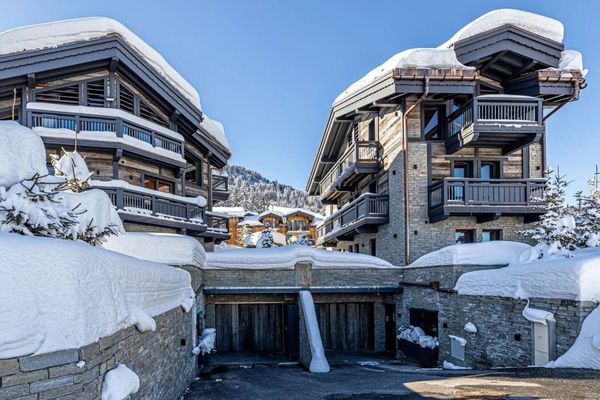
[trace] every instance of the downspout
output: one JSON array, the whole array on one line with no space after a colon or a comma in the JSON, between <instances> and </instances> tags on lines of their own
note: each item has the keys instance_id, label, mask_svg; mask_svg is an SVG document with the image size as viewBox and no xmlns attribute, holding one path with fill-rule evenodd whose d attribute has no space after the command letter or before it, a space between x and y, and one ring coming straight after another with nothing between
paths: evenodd
<instances>
[{"instance_id":1,"label":"downspout","mask_svg":"<svg viewBox=\"0 0 600 400\"><path fill-rule=\"evenodd\" d=\"M410 261L410 218L409 195L409 181L408 176L409 172L408 151L408 135L407 128L408 117L415 108L421 104L424 99L428 96L429 90L429 76L425 76L424 81L424 91L420 98L410 107L403 113L403 121L402 125L403 133L404 157L403 161L404 167L403 177L404 183L404 208L405 230L404 234L405 238L405 264L408 265Z\"/></svg>"},{"instance_id":2,"label":"downspout","mask_svg":"<svg viewBox=\"0 0 600 400\"><path fill-rule=\"evenodd\" d=\"M572 95L558 106L551 111L548 115L544 116L542 120L542 125L545 127L547 119L563 107L578 97L582 83L579 79L574 85L574 91ZM546 129L544 129L542 139L542 163L543 173L545 176L547 168L546 140Z\"/></svg>"}]
</instances>

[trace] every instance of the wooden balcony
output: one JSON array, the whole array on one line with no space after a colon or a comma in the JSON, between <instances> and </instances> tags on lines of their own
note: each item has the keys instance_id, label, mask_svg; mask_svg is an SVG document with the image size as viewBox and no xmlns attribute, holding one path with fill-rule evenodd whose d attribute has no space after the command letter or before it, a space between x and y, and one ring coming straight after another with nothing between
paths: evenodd
<instances>
[{"instance_id":1,"label":"wooden balcony","mask_svg":"<svg viewBox=\"0 0 600 400\"><path fill-rule=\"evenodd\" d=\"M319 244L333 244L341 240L350 240L357 234L362 233L377 232L377 226L388 223L389 217L389 204L388 195L366 193L360 196L359 198L348 204L325 220L325 221L318 229Z\"/></svg>"},{"instance_id":2,"label":"wooden balcony","mask_svg":"<svg viewBox=\"0 0 600 400\"><path fill-rule=\"evenodd\" d=\"M527 222L538 219L541 214L545 213L544 201L545 179L495 179L489 180L465 178L447 178L429 186L429 219L431 223L440 221L453 215L468 216L477 216L478 223L493 220L503 215L510 216L524 216Z\"/></svg>"},{"instance_id":3,"label":"wooden balcony","mask_svg":"<svg viewBox=\"0 0 600 400\"><path fill-rule=\"evenodd\" d=\"M465 147L498 147L502 149L503 154L508 154L532 143L538 142L541 138L545 129L542 122L543 118L543 105L541 99L525 96L501 95L488 95L474 98L465 105L451 114L448 119L446 142L446 149L448 153L453 153Z\"/></svg>"},{"instance_id":4,"label":"wooden balcony","mask_svg":"<svg viewBox=\"0 0 600 400\"><path fill-rule=\"evenodd\" d=\"M189 202L176 199L180 196L170 196L157 191L151 194L147 190L131 188L113 187L103 185L98 187L107 193L112 202L116 207L123 221L135 222L148 225L161 226L188 230L194 232L207 232L206 213L204 208L194 204L195 199L190 197Z\"/></svg>"},{"instance_id":5,"label":"wooden balcony","mask_svg":"<svg viewBox=\"0 0 600 400\"><path fill-rule=\"evenodd\" d=\"M320 180L320 191L321 201L325 204L332 204L343 193L352 189L355 184L365 175L377 173L380 167L380 144L376 141L358 141L351 146L333 166L327 174Z\"/></svg>"},{"instance_id":6,"label":"wooden balcony","mask_svg":"<svg viewBox=\"0 0 600 400\"><path fill-rule=\"evenodd\" d=\"M229 229L229 221L227 216L217 213L210 211L205 211L205 221L207 226L207 230L202 236L212 237L213 238L222 240L226 240L230 238Z\"/></svg>"},{"instance_id":7,"label":"wooden balcony","mask_svg":"<svg viewBox=\"0 0 600 400\"><path fill-rule=\"evenodd\" d=\"M223 201L228 199L229 195L228 181L228 177L226 176L213 173L212 176L212 196L213 200L218 201Z\"/></svg>"}]
</instances>

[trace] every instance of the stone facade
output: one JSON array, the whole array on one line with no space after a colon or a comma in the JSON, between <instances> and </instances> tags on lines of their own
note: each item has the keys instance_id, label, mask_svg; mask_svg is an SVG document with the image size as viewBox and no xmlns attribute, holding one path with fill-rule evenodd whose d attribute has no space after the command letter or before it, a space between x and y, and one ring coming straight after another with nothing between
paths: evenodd
<instances>
[{"instance_id":1,"label":"stone facade","mask_svg":"<svg viewBox=\"0 0 600 400\"><path fill-rule=\"evenodd\" d=\"M186 313L178 307L156 317L157 331L140 333L135 327L130 327L79 349L72 349L37 355L0 360L0 399L38 400L49 399L100 399L104 375L119 364L124 364L140 377L140 390L129 399L151 399L162 400L177 399L185 390L196 374L196 361L192 353L192 313ZM81 368L76 365L81 361L86 362Z\"/></svg>"}]
</instances>

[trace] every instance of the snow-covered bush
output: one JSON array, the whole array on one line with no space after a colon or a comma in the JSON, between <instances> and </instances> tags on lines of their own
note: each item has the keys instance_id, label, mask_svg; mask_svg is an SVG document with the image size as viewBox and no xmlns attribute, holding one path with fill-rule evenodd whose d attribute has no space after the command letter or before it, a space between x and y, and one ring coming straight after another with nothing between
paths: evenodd
<instances>
[{"instance_id":1,"label":"snow-covered bush","mask_svg":"<svg viewBox=\"0 0 600 400\"><path fill-rule=\"evenodd\" d=\"M256 246L258 248L270 248L274 246L274 243L273 234L270 227L266 227L261 233L257 243Z\"/></svg>"},{"instance_id":2,"label":"snow-covered bush","mask_svg":"<svg viewBox=\"0 0 600 400\"><path fill-rule=\"evenodd\" d=\"M64 178L67 185L73 192L79 192L90 188L89 180L92 175L88 168L84 159L77 151L69 152L62 149L62 156L52 155L51 158L51 163L55 171L55 175Z\"/></svg>"}]
</instances>

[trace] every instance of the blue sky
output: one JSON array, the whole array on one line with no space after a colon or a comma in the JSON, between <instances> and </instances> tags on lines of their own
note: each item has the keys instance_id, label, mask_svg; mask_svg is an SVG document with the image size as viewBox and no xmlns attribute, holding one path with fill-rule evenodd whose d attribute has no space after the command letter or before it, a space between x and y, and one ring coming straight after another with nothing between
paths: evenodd
<instances>
[{"instance_id":1,"label":"blue sky","mask_svg":"<svg viewBox=\"0 0 600 400\"><path fill-rule=\"evenodd\" d=\"M257 170L270 178L303 189L328 115L332 100L350 84L397 52L410 47L434 47L445 41L463 25L482 14L495 8L517 8L557 18L565 24L565 45L583 52L585 66L589 69L588 84L579 101L568 105L549 120L548 128L548 154L550 164L561 168L574 182L572 190L584 187L596 164L600 164L600 91L595 84L596 71L600 71L600 38L597 33L600 19L600 1L441 1L415 2L387 1L250 1L124 1L104 0L100 2L72 1L34 1L4 2L0 19L0 30L33 23L87 16L108 16L121 21L161 53L200 93L205 113L224 122L233 151L232 162Z\"/></svg>"}]
</instances>

